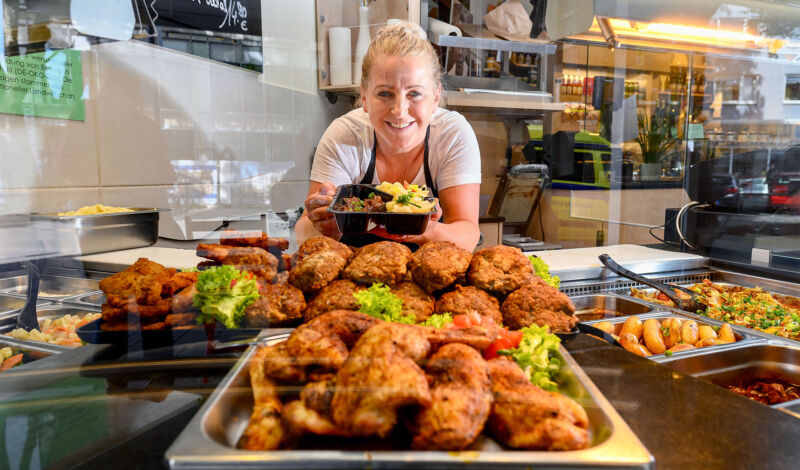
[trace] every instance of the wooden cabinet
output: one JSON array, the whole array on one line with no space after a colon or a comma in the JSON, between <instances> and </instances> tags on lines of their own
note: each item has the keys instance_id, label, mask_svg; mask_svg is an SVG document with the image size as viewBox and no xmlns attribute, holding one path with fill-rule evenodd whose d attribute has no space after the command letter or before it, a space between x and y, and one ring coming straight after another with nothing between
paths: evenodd
<instances>
[{"instance_id":1,"label":"wooden cabinet","mask_svg":"<svg viewBox=\"0 0 800 470\"><path fill-rule=\"evenodd\" d=\"M358 36L359 24L359 18L358 9L361 4L360 0L316 0L316 7L318 67L318 84L320 90L333 93L357 93L359 88L356 84L341 86L331 86L330 81L330 68L328 38L328 29L335 27L346 27L351 28L351 54L353 53ZM386 24L388 19L403 19L420 25L420 0L371 0L369 4L369 15L370 37L374 37L378 30Z\"/></svg>"}]
</instances>

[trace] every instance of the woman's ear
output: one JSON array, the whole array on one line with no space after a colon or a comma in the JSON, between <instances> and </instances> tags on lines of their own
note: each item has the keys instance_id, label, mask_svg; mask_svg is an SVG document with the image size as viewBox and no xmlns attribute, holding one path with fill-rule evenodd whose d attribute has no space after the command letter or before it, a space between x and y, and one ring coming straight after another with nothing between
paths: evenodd
<instances>
[{"instance_id":1,"label":"woman's ear","mask_svg":"<svg viewBox=\"0 0 800 470\"><path fill-rule=\"evenodd\" d=\"M365 90L362 86L360 89L360 98L362 106L363 111L368 113L367 106L365 98L366 95Z\"/></svg>"},{"instance_id":2,"label":"woman's ear","mask_svg":"<svg viewBox=\"0 0 800 470\"><path fill-rule=\"evenodd\" d=\"M435 97L435 106L438 107L440 102L442 89L441 83L439 83L436 88Z\"/></svg>"}]
</instances>

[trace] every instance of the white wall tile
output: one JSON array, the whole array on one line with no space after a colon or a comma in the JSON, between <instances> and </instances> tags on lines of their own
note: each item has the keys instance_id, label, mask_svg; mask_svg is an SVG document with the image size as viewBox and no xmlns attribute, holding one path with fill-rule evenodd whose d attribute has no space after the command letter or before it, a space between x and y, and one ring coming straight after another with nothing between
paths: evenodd
<instances>
[{"instance_id":1,"label":"white wall tile","mask_svg":"<svg viewBox=\"0 0 800 470\"><path fill-rule=\"evenodd\" d=\"M0 213L6 214L11 213L22 213L52 211L63 211L74 210L86 205L93 205L99 203L106 203L102 199L98 188L69 188L47 189L36 188L32 189L0 190Z\"/></svg>"}]
</instances>

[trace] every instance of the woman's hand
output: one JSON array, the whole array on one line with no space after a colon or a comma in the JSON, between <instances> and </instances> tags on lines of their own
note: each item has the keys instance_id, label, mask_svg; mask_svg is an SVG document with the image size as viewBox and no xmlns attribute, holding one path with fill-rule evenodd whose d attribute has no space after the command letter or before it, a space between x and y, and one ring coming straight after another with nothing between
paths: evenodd
<instances>
[{"instance_id":1,"label":"woman's hand","mask_svg":"<svg viewBox=\"0 0 800 470\"><path fill-rule=\"evenodd\" d=\"M342 235L338 230L333 214L327 212L327 208L331 203L336 190L335 186L331 183L322 183L317 192L309 194L305 201L305 213L315 229L324 235L338 240Z\"/></svg>"}]
</instances>

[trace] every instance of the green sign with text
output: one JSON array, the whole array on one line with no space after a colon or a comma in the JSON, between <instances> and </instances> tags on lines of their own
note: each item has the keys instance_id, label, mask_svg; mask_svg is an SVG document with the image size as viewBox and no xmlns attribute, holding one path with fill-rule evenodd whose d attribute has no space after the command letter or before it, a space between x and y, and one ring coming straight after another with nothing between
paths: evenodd
<instances>
[{"instance_id":1,"label":"green sign with text","mask_svg":"<svg viewBox=\"0 0 800 470\"><path fill-rule=\"evenodd\" d=\"M78 50L65 49L5 58L5 68L0 63L0 113L5 113L65 119L85 121L85 109L82 97L83 89L81 54Z\"/></svg>"}]
</instances>

